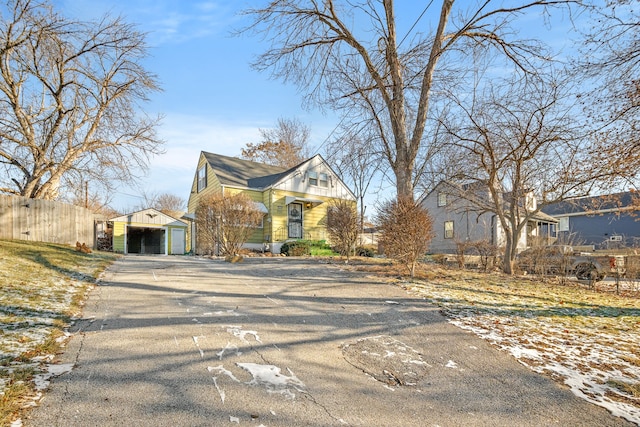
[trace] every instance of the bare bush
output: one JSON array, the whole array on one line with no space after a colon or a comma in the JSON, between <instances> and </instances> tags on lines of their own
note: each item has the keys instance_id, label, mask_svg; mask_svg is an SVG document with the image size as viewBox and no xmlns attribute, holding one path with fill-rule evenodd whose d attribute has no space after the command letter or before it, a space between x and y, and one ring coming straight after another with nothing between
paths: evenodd
<instances>
[{"instance_id":1,"label":"bare bush","mask_svg":"<svg viewBox=\"0 0 640 427\"><path fill-rule=\"evenodd\" d=\"M246 195L240 193L232 196L225 196L219 193L215 193L202 198L196 210L196 225L198 232L198 252L202 253L220 255L227 257L234 257L238 255L240 250L263 219L263 213L258 210L254 202Z\"/></svg>"},{"instance_id":2,"label":"bare bush","mask_svg":"<svg viewBox=\"0 0 640 427\"><path fill-rule=\"evenodd\" d=\"M500 253L499 248L488 240L479 240L471 243L471 245L477 252L479 256L480 262L480 268L485 272L492 268L496 266Z\"/></svg>"},{"instance_id":3,"label":"bare bush","mask_svg":"<svg viewBox=\"0 0 640 427\"><path fill-rule=\"evenodd\" d=\"M358 223L358 215L354 203L344 200L335 200L329 207L327 213L327 232L330 238L332 245L336 251L342 255L347 257L347 262L352 252L359 234Z\"/></svg>"},{"instance_id":4,"label":"bare bush","mask_svg":"<svg viewBox=\"0 0 640 427\"><path fill-rule=\"evenodd\" d=\"M464 269L466 262L466 256L471 248L473 248L473 242L467 240L463 241L455 241L456 247L456 260L459 268Z\"/></svg>"},{"instance_id":5,"label":"bare bush","mask_svg":"<svg viewBox=\"0 0 640 427\"><path fill-rule=\"evenodd\" d=\"M397 200L386 202L381 208L377 217L380 234L379 241L386 255L406 265L412 278L414 277L416 264L426 254L430 240L433 236L433 222L427 211L421 206L409 198L401 197Z\"/></svg>"}]
</instances>

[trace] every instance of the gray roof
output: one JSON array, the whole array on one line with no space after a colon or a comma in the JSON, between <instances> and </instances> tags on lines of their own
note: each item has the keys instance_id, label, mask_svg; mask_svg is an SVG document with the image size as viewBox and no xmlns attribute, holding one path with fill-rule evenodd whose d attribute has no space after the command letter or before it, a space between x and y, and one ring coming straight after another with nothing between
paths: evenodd
<instances>
[{"instance_id":1,"label":"gray roof","mask_svg":"<svg viewBox=\"0 0 640 427\"><path fill-rule=\"evenodd\" d=\"M625 208L632 207L637 204L638 194L634 192L621 192L619 193L586 197L580 197L566 200L548 205L541 209L546 213L552 215L560 216L570 214L585 213L596 213L599 211L623 210Z\"/></svg>"},{"instance_id":2,"label":"gray roof","mask_svg":"<svg viewBox=\"0 0 640 427\"><path fill-rule=\"evenodd\" d=\"M277 182L284 176L288 174L297 167L289 169L241 159L202 151L205 158L222 185L237 186L252 188L265 188Z\"/></svg>"}]
</instances>

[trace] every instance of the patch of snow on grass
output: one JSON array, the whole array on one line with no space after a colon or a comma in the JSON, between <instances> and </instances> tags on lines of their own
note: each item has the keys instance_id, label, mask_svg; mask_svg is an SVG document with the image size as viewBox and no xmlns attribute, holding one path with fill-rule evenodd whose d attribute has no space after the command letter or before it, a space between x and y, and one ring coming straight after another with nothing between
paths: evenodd
<instances>
[{"instance_id":1,"label":"patch of snow on grass","mask_svg":"<svg viewBox=\"0 0 640 427\"><path fill-rule=\"evenodd\" d=\"M521 363L534 371L548 376L567 385L575 395L607 409L614 415L640 425L640 399L617 388L614 384L640 385L640 302L636 299L605 295L566 287L531 283L495 286L479 280L475 283L468 280L463 283L434 283L406 286L412 291L439 305L452 324L474 333L502 350L507 351Z\"/></svg>"}]
</instances>

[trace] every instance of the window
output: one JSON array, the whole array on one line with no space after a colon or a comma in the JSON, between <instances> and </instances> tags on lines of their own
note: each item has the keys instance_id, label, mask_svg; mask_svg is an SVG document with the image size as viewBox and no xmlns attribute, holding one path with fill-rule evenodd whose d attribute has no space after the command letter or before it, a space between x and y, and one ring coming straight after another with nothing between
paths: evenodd
<instances>
[{"instance_id":1,"label":"window","mask_svg":"<svg viewBox=\"0 0 640 427\"><path fill-rule=\"evenodd\" d=\"M447 194L445 193L439 192L438 195L438 207L442 207L447 205Z\"/></svg>"},{"instance_id":2,"label":"window","mask_svg":"<svg viewBox=\"0 0 640 427\"><path fill-rule=\"evenodd\" d=\"M328 187L328 178L326 173L319 173L319 186L324 187Z\"/></svg>"},{"instance_id":3,"label":"window","mask_svg":"<svg viewBox=\"0 0 640 427\"><path fill-rule=\"evenodd\" d=\"M329 183L329 176L325 173L319 173L315 171L309 171L305 174L309 181L309 185L314 186L318 186L327 188Z\"/></svg>"},{"instance_id":4,"label":"window","mask_svg":"<svg viewBox=\"0 0 640 427\"><path fill-rule=\"evenodd\" d=\"M453 239L454 237L454 221L445 221L444 224L444 238L447 239Z\"/></svg>"},{"instance_id":5,"label":"window","mask_svg":"<svg viewBox=\"0 0 640 427\"><path fill-rule=\"evenodd\" d=\"M206 166L207 165L203 165L202 167L198 169L197 174L197 191L199 192L205 189L207 185Z\"/></svg>"},{"instance_id":6,"label":"window","mask_svg":"<svg viewBox=\"0 0 640 427\"><path fill-rule=\"evenodd\" d=\"M309 184L312 185L317 186L318 184L318 176L317 172L311 171L308 172Z\"/></svg>"},{"instance_id":7,"label":"window","mask_svg":"<svg viewBox=\"0 0 640 427\"><path fill-rule=\"evenodd\" d=\"M558 231L562 232L566 232L570 230L569 221L569 217L561 217L560 219L559 217Z\"/></svg>"}]
</instances>

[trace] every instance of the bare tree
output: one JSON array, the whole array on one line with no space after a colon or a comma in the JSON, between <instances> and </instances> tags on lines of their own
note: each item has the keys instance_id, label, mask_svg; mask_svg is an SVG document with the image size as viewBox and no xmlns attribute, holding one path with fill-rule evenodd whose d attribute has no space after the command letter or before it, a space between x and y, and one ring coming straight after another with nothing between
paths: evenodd
<instances>
[{"instance_id":1,"label":"bare tree","mask_svg":"<svg viewBox=\"0 0 640 427\"><path fill-rule=\"evenodd\" d=\"M0 191L32 198L55 199L65 179L97 182L107 187L116 181L131 181L139 171L145 169L148 156L159 152L161 143L156 137L155 130L159 120L146 117L139 110L139 105L150 93L160 90L156 78L140 65L147 52L144 35L120 18L105 17L98 22L82 22L68 19L57 13L47 1L9 0L0 10L0 169Z\"/></svg>"},{"instance_id":2,"label":"bare tree","mask_svg":"<svg viewBox=\"0 0 640 427\"><path fill-rule=\"evenodd\" d=\"M468 202L464 205L480 214L486 212L493 213L504 233L505 245L503 268L506 273L513 273L519 239L544 206L572 197L587 195L598 186L615 179L619 173L593 162L593 153L597 146L591 135L583 131L573 109L567 87L558 78L547 81L538 78L525 81L506 81L504 85L496 84L474 95L473 102L459 101L456 110L460 115L450 114L446 127L452 141L459 151L458 164L465 166L458 172L448 191Z\"/></svg>"},{"instance_id":3,"label":"bare tree","mask_svg":"<svg viewBox=\"0 0 640 427\"><path fill-rule=\"evenodd\" d=\"M419 260L425 256L430 241L433 236L432 228L433 222L427 211L412 200L407 198L400 199L386 202L378 212L376 221L380 232L379 242L387 256L404 264L409 271L411 278L415 277L415 268Z\"/></svg>"},{"instance_id":4,"label":"bare tree","mask_svg":"<svg viewBox=\"0 0 640 427\"><path fill-rule=\"evenodd\" d=\"M174 218L179 218L183 215L185 211L186 203L185 199L173 194L169 193L162 193L157 196L153 207L162 212Z\"/></svg>"},{"instance_id":5,"label":"bare tree","mask_svg":"<svg viewBox=\"0 0 640 427\"><path fill-rule=\"evenodd\" d=\"M246 11L255 19L247 30L261 35L272 44L270 48L255 61L254 66L260 70L270 69L275 77L295 83L307 92L309 102L315 102L343 109L347 120L362 120L375 129L385 158L394 173L398 197L413 199L416 176L416 160L427 140L432 139L436 133L438 108L431 108L442 99L436 87L449 85L455 74L475 66L475 62L466 55L464 43L484 47L486 51L498 52L506 61L516 64L520 72L533 75L537 73L537 63L546 61L548 57L539 42L518 40L513 37L519 32L512 25L519 16L539 10L543 15L550 8L579 4L580 0L535 0L492 3L488 1L460 2L460 8L454 9L454 0L443 0L439 14L429 12L432 1L417 10L422 12L406 35L398 34L393 0L317 1L275 0L260 8ZM412 32L424 15L434 17L433 33Z\"/></svg>"},{"instance_id":6,"label":"bare tree","mask_svg":"<svg viewBox=\"0 0 640 427\"><path fill-rule=\"evenodd\" d=\"M640 10L635 1L625 0L605 0L605 6L594 10L593 26L585 35L585 42L576 63L581 64L578 78L584 81L583 101L589 118L598 128L601 133L600 162L609 162L611 167L619 170L626 169L630 172L629 180L634 182L640 169L640 155L636 155L640 147L640 127L638 119L640 112L640 28Z\"/></svg>"},{"instance_id":7,"label":"bare tree","mask_svg":"<svg viewBox=\"0 0 640 427\"><path fill-rule=\"evenodd\" d=\"M241 249L263 219L263 213L257 209L255 204L247 195L240 193L230 196L224 196L220 193L213 193L201 199L195 213L196 219L198 252L212 254L223 255L229 258L239 255Z\"/></svg>"},{"instance_id":8,"label":"bare tree","mask_svg":"<svg viewBox=\"0 0 640 427\"><path fill-rule=\"evenodd\" d=\"M88 181L80 181L76 183L69 183L65 186L67 190L64 195L60 197L60 200L66 202L89 209L95 213L104 215L108 218L110 218L121 215L110 206L112 194L110 193L105 194L92 186Z\"/></svg>"},{"instance_id":9,"label":"bare tree","mask_svg":"<svg viewBox=\"0 0 640 427\"><path fill-rule=\"evenodd\" d=\"M289 168L296 166L305 160L309 157L308 143L310 134L310 129L297 119L288 119L280 118L278 120L277 127L273 129L260 129L262 140L259 144L247 143L245 148L241 149L241 158L254 161L261 163Z\"/></svg>"},{"instance_id":10,"label":"bare tree","mask_svg":"<svg viewBox=\"0 0 640 427\"><path fill-rule=\"evenodd\" d=\"M327 147L328 159L333 164L343 180L350 184L355 196L358 201L359 213L359 230L360 234L364 233L364 224L366 209L364 204L364 200L373 179L382 167L382 161L380 153L376 152L372 144L359 134L353 134L347 133L341 137L336 139Z\"/></svg>"},{"instance_id":11,"label":"bare tree","mask_svg":"<svg viewBox=\"0 0 640 427\"><path fill-rule=\"evenodd\" d=\"M342 255L347 257L347 263L353 251L358 237L359 228L358 225L358 215L355 206L352 202L344 200L338 200L330 204L327 210L327 222L326 227L332 246Z\"/></svg>"}]
</instances>

